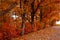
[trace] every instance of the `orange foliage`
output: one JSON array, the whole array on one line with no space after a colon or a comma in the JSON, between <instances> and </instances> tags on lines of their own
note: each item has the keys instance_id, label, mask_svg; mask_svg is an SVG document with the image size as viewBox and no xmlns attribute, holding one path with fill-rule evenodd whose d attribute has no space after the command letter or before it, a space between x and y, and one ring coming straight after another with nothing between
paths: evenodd
<instances>
[{"instance_id":1,"label":"orange foliage","mask_svg":"<svg viewBox=\"0 0 60 40\"><path fill-rule=\"evenodd\" d=\"M25 33L27 33L34 31L31 29L33 28L31 24L27 22L25 26L25 31L24 29Z\"/></svg>"},{"instance_id":2,"label":"orange foliage","mask_svg":"<svg viewBox=\"0 0 60 40\"><path fill-rule=\"evenodd\" d=\"M12 3L17 2L18 5L14 6L14 8L10 10L11 12L16 12L16 13L19 16L19 18L17 18L17 20L13 20L12 18L10 18L10 15L4 15L4 18L0 17L0 21L2 20L3 21L2 19L5 19L6 20L6 22L3 22L3 23L1 22L2 23L2 28L0 30L1 30L6 33L9 31L9 35L11 35L11 37L17 37L20 36L20 34L22 30L21 25L22 23L20 23L21 20L19 19L21 15L22 18L21 13L23 15L25 13L26 14L26 18L23 18L23 19L26 19L27 18L28 20L31 20L31 15L27 13L33 13L33 11L34 11L34 13L35 13L34 16L38 17L34 19L34 24L32 25L30 22L27 22L25 23L25 28L24 28L24 31L26 35L26 33L29 33L33 31L37 31L37 30L42 29L45 27L46 28L50 27L50 24L49 23L52 23L53 20L58 20L59 19L57 15L59 15L58 13L60 12L60 11L58 11L60 6L58 5L59 2L58 2L59 0L56 1L55 0L49 0L47 1L47 0L44 1L42 3L41 0L36 0L34 1L33 6L34 6L34 8L31 6L31 4L33 0L29 0L26 3L24 3L24 0L21 1L19 0L11 0L10 2L9 1L2 2L2 5L1 8L2 8L2 10L6 10L6 9L9 9L9 7ZM4 36L2 32L0 32L0 39L2 39L2 36ZM40 14L42 13L42 18L40 18ZM41 12L41 9L42 9L42 12ZM36 21L39 20L39 22ZM54 3L52 3L54 1ZM41 2L41 4L39 4ZM36 12L34 10L36 10ZM56 12L57 10L58 12ZM39 19L41 19L41 21ZM8 36L7 34L6 36ZM11 14L11 13L8 13ZM20 3L21 2L21 4ZM21 8L20 7L21 6ZM43 6L41 7L41 6ZM12 13L12 14L14 14ZM35 14L37 14L35 15ZM37 19L35 20L35 19ZM14 23L14 22L16 22ZM51 2L50 2L51 1ZM58 3L57 3L58 2ZM54 4L55 3L55 4ZM56 3L57 3L57 4ZM5 5L6 4L6 5ZM38 5L39 4L39 5ZM19 6L18 5L19 5ZM18 6L18 7L17 6ZM58 7L57 7L58 6ZM36 8L37 8L37 9ZM1 9L0 9L1 10ZM41 12L41 13L40 13ZM38 16L39 15L39 16ZM26 21L26 20L25 20ZM36 23L35 22L36 22Z\"/></svg>"}]
</instances>

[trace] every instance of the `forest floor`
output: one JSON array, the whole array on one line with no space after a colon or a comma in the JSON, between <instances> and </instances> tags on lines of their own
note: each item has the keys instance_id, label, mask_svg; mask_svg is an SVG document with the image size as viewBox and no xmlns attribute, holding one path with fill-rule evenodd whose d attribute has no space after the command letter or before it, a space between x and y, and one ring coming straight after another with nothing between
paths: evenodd
<instances>
[{"instance_id":1,"label":"forest floor","mask_svg":"<svg viewBox=\"0 0 60 40\"><path fill-rule=\"evenodd\" d=\"M11 39L14 40L60 40L60 27L50 27L52 28L48 28L40 30L39 31L30 33L21 37Z\"/></svg>"}]
</instances>

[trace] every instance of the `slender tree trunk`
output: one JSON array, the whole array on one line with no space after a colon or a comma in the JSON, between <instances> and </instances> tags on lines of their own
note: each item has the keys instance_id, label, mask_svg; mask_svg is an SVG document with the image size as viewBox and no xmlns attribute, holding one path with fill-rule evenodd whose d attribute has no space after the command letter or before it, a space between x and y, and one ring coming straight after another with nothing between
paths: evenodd
<instances>
[{"instance_id":1,"label":"slender tree trunk","mask_svg":"<svg viewBox=\"0 0 60 40\"><path fill-rule=\"evenodd\" d=\"M43 10L41 4L40 6L40 22L42 19L42 15L43 17L42 12ZM45 1L43 0L41 0L41 3Z\"/></svg>"},{"instance_id":2,"label":"slender tree trunk","mask_svg":"<svg viewBox=\"0 0 60 40\"><path fill-rule=\"evenodd\" d=\"M31 3L32 10L31 17L31 24L34 24L34 13L35 15L34 6L34 2L35 0Z\"/></svg>"},{"instance_id":3,"label":"slender tree trunk","mask_svg":"<svg viewBox=\"0 0 60 40\"><path fill-rule=\"evenodd\" d=\"M22 31L21 35L24 35L24 30L25 32L24 28L25 30L25 15L26 13L24 8L24 13L22 15ZM25 5L26 1L26 0L24 2Z\"/></svg>"},{"instance_id":4,"label":"slender tree trunk","mask_svg":"<svg viewBox=\"0 0 60 40\"><path fill-rule=\"evenodd\" d=\"M24 31L25 25L25 12L22 16L22 31L21 35L24 35Z\"/></svg>"}]
</instances>

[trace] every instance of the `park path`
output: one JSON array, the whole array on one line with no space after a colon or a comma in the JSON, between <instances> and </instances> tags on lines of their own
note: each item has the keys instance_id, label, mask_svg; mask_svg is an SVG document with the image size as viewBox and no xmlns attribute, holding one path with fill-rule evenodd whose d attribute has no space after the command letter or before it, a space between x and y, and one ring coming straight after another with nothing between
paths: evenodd
<instances>
[{"instance_id":1,"label":"park path","mask_svg":"<svg viewBox=\"0 0 60 40\"><path fill-rule=\"evenodd\" d=\"M60 28L56 27L50 27L52 28L48 28L40 30L39 31L30 33L21 37L14 39L12 40L60 40Z\"/></svg>"}]
</instances>

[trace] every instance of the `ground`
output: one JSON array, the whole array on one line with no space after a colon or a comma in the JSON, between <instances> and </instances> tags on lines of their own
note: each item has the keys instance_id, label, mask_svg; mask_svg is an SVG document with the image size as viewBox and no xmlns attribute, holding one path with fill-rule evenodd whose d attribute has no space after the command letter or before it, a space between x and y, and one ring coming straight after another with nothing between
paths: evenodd
<instances>
[{"instance_id":1,"label":"ground","mask_svg":"<svg viewBox=\"0 0 60 40\"><path fill-rule=\"evenodd\" d=\"M21 37L15 38L17 39L13 38L12 40L60 40L60 28L58 27L50 27L52 28L48 28L40 30L39 31L30 33Z\"/></svg>"}]
</instances>

